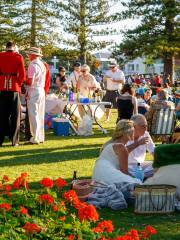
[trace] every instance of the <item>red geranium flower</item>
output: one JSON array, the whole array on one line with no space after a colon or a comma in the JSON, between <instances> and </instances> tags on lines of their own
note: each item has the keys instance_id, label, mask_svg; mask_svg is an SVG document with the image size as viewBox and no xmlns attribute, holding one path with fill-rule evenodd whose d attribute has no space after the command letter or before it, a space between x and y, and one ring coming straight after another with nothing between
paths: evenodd
<instances>
[{"instance_id":1,"label":"red geranium flower","mask_svg":"<svg viewBox=\"0 0 180 240\"><path fill-rule=\"evenodd\" d=\"M141 236L143 239L147 239L148 237L148 233L145 231L141 231Z\"/></svg>"},{"instance_id":2,"label":"red geranium flower","mask_svg":"<svg viewBox=\"0 0 180 240\"><path fill-rule=\"evenodd\" d=\"M98 233L102 233L103 232L102 228L98 227L96 227L92 229L94 231L92 232Z\"/></svg>"},{"instance_id":3,"label":"red geranium flower","mask_svg":"<svg viewBox=\"0 0 180 240\"><path fill-rule=\"evenodd\" d=\"M16 189L20 189L18 188L25 187L27 190L28 188L28 180L27 182L26 177L29 175L26 173L21 173L21 176L16 178L16 179L13 184L13 187Z\"/></svg>"},{"instance_id":4,"label":"red geranium flower","mask_svg":"<svg viewBox=\"0 0 180 240\"><path fill-rule=\"evenodd\" d=\"M59 210L57 205L53 205L52 207L54 212L57 212Z\"/></svg>"},{"instance_id":5,"label":"red geranium flower","mask_svg":"<svg viewBox=\"0 0 180 240\"><path fill-rule=\"evenodd\" d=\"M70 190L65 192L64 192L63 196L65 200L72 202L74 199L78 199L76 192L74 190Z\"/></svg>"},{"instance_id":6,"label":"red geranium flower","mask_svg":"<svg viewBox=\"0 0 180 240\"><path fill-rule=\"evenodd\" d=\"M153 235L157 234L157 233L156 229L149 225L145 227L145 229L149 234Z\"/></svg>"},{"instance_id":7,"label":"red geranium flower","mask_svg":"<svg viewBox=\"0 0 180 240\"><path fill-rule=\"evenodd\" d=\"M20 206L20 213L24 215L28 215L28 210L22 206Z\"/></svg>"},{"instance_id":8,"label":"red geranium flower","mask_svg":"<svg viewBox=\"0 0 180 240\"><path fill-rule=\"evenodd\" d=\"M7 192L11 191L11 186L8 184L4 186L4 190Z\"/></svg>"},{"instance_id":9,"label":"red geranium flower","mask_svg":"<svg viewBox=\"0 0 180 240\"><path fill-rule=\"evenodd\" d=\"M103 231L112 233L112 232L114 229L114 227L111 220L104 220L106 221L99 222L97 226L98 227L103 230Z\"/></svg>"},{"instance_id":10,"label":"red geranium flower","mask_svg":"<svg viewBox=\"0 0 180 240\"><path fill-rule=\"evenodd\" d=\"M62 221L65 221L66 219L66 217L64 216L58 218Z\"/></svg>"},{"instance_id":11,"label":"red geranium flower","mask_svg":"<svg viewBox=\"0 0 180 240\"><path fill-rule=\"evenodd\" d=\"M1 205L0 203L0 208L6 210L4 211L9 211L11 209L11 205L7 203L2 203Z\"/></svg>"},{"instance_id":12,"label":"red geranium flower","mask_svg":"<svg viewBox=\"0 0 180 240\"><path fill-rule=\"evenodd\" d=\"M10 180L8 176L6 175L3 176L3 181L8 182Z\"/></svg>"},{"instance_id":13,"label":"red geranium flower","mask_svg":"<svg viewBox=\"0 0 180 240\"><path fill-rule=\"evenodd\" d=\"M53 204L54 200L54 199L51 195L47 194L43 194L39 196L39 198L40 202L49 204L49 205Z\"/></svg>"},{"instance_id":14,"label":"red geranium flower","mask_svg":"<svg viewBox=\"0 0 180 240\"><path fill-rule=\"evenodd\" d=\"M74 234L73 236L72 234L68 236L67 240L74 240L75 236L74 238Z\"/></svg>"},{"instance_id":15,"label":"red geranium flower","mask_svg":"<svg viewBox=\"0 0 180 240\"><path fill-rule=\"evenodd\" d=\"M43 178L40 182L44 187L48 188L52 188L54 184L53 180L49 178Z\"/></svg>"},{"instance_id":16,"label":"red geranium flower","mask_svg":"<svg viewBox=\"0 0 180 240\"><path fill-rule=\"evenodd\" d=\"M23 226L23 228L26 232L27 234L31 233L32 234L41 232L41 229L37 224L28 222Z\"/></svg>"},{"instance_id":17,"label":"red geranium flower","mask_svg":"<svg viewBox=\"0 0 180 240\"><path fill-rule=\"evenodd\" d=\"M79 218L82 222L84 220L97 221L99 218L99 216L94 206L92 205L86 205L84 206L79 208L78 210L78 214Z\"/></svg>"},{"instance_id":18,"label":"red geranium flower","mask_svg":"<svg viewBox=\"0 0 180 240\"><path fill-rule=\"evenodd\" d=\"M56 179L55 183L56 183L57 188L62 188L62 187L67 185L67 182L61 178L57 178L59 179Z\"/></svg>"}]
</instances>

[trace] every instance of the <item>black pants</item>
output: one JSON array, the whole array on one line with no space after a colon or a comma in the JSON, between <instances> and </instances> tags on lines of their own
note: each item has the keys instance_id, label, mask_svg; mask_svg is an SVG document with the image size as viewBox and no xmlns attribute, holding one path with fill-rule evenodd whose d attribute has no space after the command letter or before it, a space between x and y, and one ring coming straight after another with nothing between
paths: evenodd
<instances>
[{"instance_id":1,"label":"black pants","mask_svg":"<svg viewBox=\"0 0 180 240\"><path fill-rule=\"evenodd\" d=\"M18 92L6 91L1 91L0 94L0 146L3 143L5 136L9 136L12 142L12 145L18 144L19 143L20 123L20 109L21 105L20 102L20 97Z\"/></svg>"}]
</instances>

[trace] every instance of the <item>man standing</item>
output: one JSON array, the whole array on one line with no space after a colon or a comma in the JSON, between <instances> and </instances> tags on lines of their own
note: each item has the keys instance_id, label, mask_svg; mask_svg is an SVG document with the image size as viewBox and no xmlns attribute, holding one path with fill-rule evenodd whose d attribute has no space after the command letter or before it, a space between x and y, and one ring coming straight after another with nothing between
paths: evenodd
<instances>
[{"instance_id":1,"label":"man standing","mask_svg":"<svg viewBox=\"0 0 180 240\"><path fill-rule=\"evenodd\" d=\"M117 68L117 66L116 62L111 62L109 65L110 70L107 71L104 77L104 79L106 82L106 93L103 99L103 101L111 102L112 103L112 107L115 108L117 107L116 100L119 95L119 90L121 90L122 86L125 82L125 77L123 72ZM106 121L109 121L110 119L111 110L111 106L105 106L106 108Z\"/></svg>"},{"instance_id":2,"label":"man standing","mask_svg":"<svg viewBox=\"0 0 180 240\"><path fill-rule=\"evenodd\" d=\"M16 146L19 145L19 141L20 119L20 111L21 107L20 98L21 86L25 79L26 78L23 58L20 54L15 51L16 45L12 42L8 42L6 46L6 51L0 53L0 147L3 144L5 136L9 135L12 142L12 146Z\"/></svg>"},{"instance_id":3,"label":"man standing","mask_svg":"<svg viewBox=\"0 0 180 240\"><path fill-rule=\"evenodd\" d=\"M77 84L79 77L81 73L81 63L77 62L73 64L74 69L73 72L69 75L68 80L68 85L70 85L73 89L77 89Z\"/></svg>"},{"instance_id":4,"label":"man standing","mask_svg":"<svg viewBox=\"0 0 180 240\"><path fill-rule=\"evenodd\" d=\"M27 91L28 93L28 97L27 102L29 118L31 134L32 136L30 140L30 143L35 144L43 143L44 141L44 126L45 104L45 89L44 91L45 84L46 72L46 68L44 64L40 59L42 56L40 48L35 47L31 47L26 53L28 54L30 62L30 64L28 68L28 78L27 83L28 87Z\"/></svg>"}]
</instances>

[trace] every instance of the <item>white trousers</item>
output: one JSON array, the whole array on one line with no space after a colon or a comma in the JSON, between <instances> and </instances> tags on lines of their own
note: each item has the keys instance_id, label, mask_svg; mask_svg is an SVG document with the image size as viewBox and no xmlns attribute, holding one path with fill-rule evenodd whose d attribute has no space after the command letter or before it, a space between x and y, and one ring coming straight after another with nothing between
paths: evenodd
<instances>
[{"instance_id":1,"label":"white trousers","mask_svg":"<svg viewBox=\"0 0 180 240\"><path fill-rule=\"evenodd\" d=\"M27 103L28 109L29 119L31 134L33 138L33 141L38 143L40 142L44 142L44 124L45 106L45 95L44 88L30 88L28 91L28 99Z\"/></svg>"}]
</instances>

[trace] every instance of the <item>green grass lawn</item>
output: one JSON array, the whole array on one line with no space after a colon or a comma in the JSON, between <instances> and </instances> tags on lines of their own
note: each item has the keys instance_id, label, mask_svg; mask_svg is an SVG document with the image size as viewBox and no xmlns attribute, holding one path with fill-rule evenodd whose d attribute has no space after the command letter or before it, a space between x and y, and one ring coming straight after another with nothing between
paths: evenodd
<instances>
[{"instance_id":1,"label":"green grass lawn","mask_svg":"<svg viewBox=\"0 0 180 240\"><path fill-rule=\"evenodd\" d=\"M54 135L52 130L46 131L46 140L44 144L38 145L23 145L23 141L21 146L17 147L11 147L10 142L6 142L2 148L0 148L0 176L5 174L9 176L12 181L22 172L29 172L29 177L30 187L37 187L40 179L47 176L54 178L61 177L69 181L71 180L74 170L76 170L78 178L89 178L91 177L94 164L99 154L99 151L103 143L109 139L115 124L115 116L110 123L102 123L108 131L107 135L102 134L97 127L94 127L94 135L89 137L70 136L68 137L58 137ZM138 229L142 229L146 225L151 224L157 229L158 233L153 239L180 240L180 214L176 213L171 215L149 215L147 216L134 214L132 208L122 211L114 211L110 209L105 209L99 210L100 216L106 219L112 219L115 226L122 229L122 231L135 227ZM151 158L148 154L147 159Z\"/></svg>"}]
</instances>

